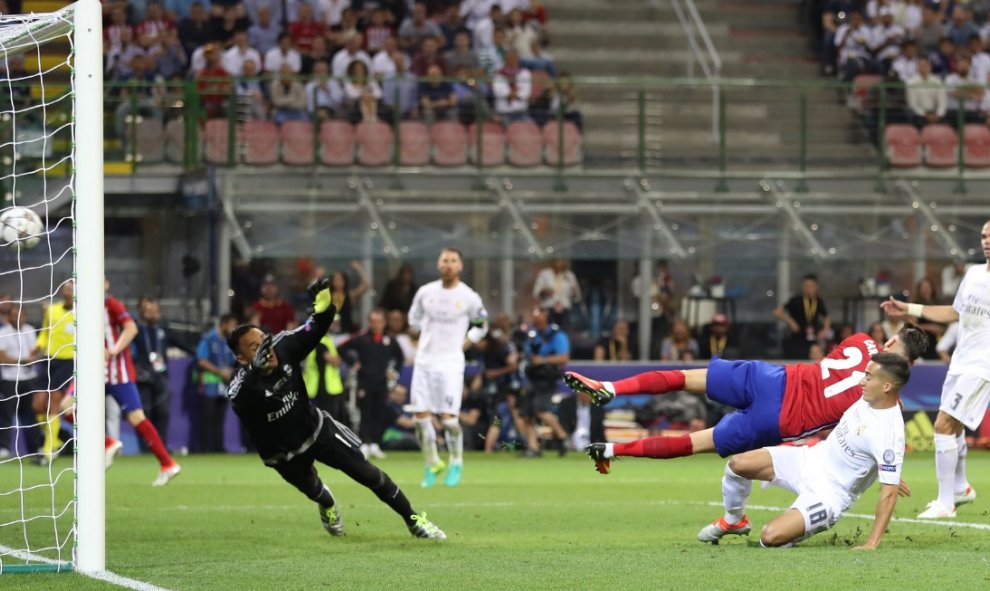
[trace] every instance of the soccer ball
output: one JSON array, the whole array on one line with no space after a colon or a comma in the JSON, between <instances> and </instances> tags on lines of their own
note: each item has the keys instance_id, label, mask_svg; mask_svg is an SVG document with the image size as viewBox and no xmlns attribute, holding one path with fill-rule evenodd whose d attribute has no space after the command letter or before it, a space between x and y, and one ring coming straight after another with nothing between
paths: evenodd
<instances>
[{"instance_id":1,"label":"soccer ball","mask_svg":"<svg viewBox=\"0 0 990 591\"><path fill-rule=\"evenodd\" d=\"M41 219L34 211L21 207L15 207L3 211L0 215L0 245L21 249L29 249L35 247L40 241L44 228Z\"/></svg>"}]
</instances>

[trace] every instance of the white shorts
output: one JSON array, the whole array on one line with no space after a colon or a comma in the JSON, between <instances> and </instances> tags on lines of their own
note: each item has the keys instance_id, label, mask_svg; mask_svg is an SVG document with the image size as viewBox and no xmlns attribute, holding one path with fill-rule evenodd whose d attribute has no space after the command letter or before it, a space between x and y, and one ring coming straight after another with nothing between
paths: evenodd
<instances>
[{"instance_id":1,"label":"white shorts","mask_svg":"<svg viewBox=\"0 0 990 591\"><path fill-rule=\"evenodd\" d=\"M810 448L805 446L777 446L766 448L772 458L775 475L773 484L799 495L790 508L798 510L804 518L805 534L794 543L831 528L842 515L842 511L835 502L812 490L807 484L809 474L805 468L811 466L808 456Z\"/></svg>"},{"instance_id":2,"label":"white shorts","mask_svg":"<svg viewBox=\"0 0 990 591\"><path fill-rule=\"evenodd\" d=\"M977 430L985 415L990 401L990 382L977 376L964 374L946 375L943 387L939 409L960 421L971 430Z\"/></svg>"},{"instance_id":3,"label":"white shorts","mask_svg":"<svg viewBox=\"0 0 990 591\"><path fill-rule=\"evenodd\" d=\"M443 414L458 415L460 411L464 382L464 368L458 368L428 369L415 364L413 371L411 386L409 410L415 413L428 412L436 414Z\"/></svg>"}]
</instances>

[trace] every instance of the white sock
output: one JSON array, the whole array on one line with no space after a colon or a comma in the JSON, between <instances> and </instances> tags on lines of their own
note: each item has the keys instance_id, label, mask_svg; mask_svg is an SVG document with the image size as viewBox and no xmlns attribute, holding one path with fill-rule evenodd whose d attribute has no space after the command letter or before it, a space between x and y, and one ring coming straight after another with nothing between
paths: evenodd
<instances>
[{"instance_id":1,"label":"white sock","mask_svg":"<svg viewBox=\"0 0 990 591\"><path fill-rule=\"evenodd\" d=\"M961 494L966 492L970 485L966 476L966 465L965 461L968 451L968 447L965 436L965 430L956 439L958 449L957 458L957 462L954 474L954 494Z\"/></svg>"},{"instance_id":2,"label":"white sock","mask_svg":"<svg viewBox=\"0 0 990 591\"><path fill-rule=\"evenodd\" d=\"M461 465L463 462L463 431L459 423L459 419L454 418L452 419L443 419L443 424L446 435L447 446L449 451L449 460L452 465Z\"/></svg>"},{"instance_id":3,"label":"white sock","mask_svg":"<svg viewBox=\"0 0 990 591\"><path fill-rule=\"evenodd\" d=\"M615 391L613 383L609 381L603 381L605 382L601 382L604 389L606 390L614 395Z\"/></svg>"},{"instance_id":4,"label":"white sock","mask_svg":"<svg viewBox=\"0 0 990 591\"><path fill-rule=\"evenodd\" d=\"M365 459L368 459L371 447L367 444L361 444L360 449L361 452Z\"/></svg>"},{"instance_id":5,"label":"white sock","mask_svg":"<svg viewBox=\"0 0 990 591\"><path fill-rule=\"evenodd\" d=\"M944 507L951 510L954 506L955 474L958 462L958 449L956 436L936 433L934 437L936 472L938 483L938 499Z\"/></svg>"},{"instance_id":6,"label":"white sock","mask_svg":"<svg viewBox=\"0 0 990 591\"><path fill-rule=\"evenodd\" d=\"M370 450L374 453L381 453L381 449L379 445L380 444L374 443L370 445Z\"/></svg>"},{"instance_id":7,"label":"white sock","mask_svg":"<svg viewBox=\"0 0 990 591\"><path fill-rule=\"evenodd\" d=\"M606 443L605 446L604 457L608 459L614 457L614 443Z\"/></svg>"},{"instance_id":8,"label":"white sock","mask_svg":"<svg viewBox=\"0 0 990 591\"><path fill-rule=\"evenodd\" d=\"M433 466L439 463L439 459L436 442L436 432L432 421L432 417L415 418L417 437L420 443L424 457L427 466Z\"/></svg>"},{"instance_id":9,"label":"white sock","mask_svg":"<svg viewBox=\"0 0 990 591\"><path fill-rule=\"evenodd\" d=\"M732 525L740 522L745 515L745 506L752 489L752 481L746 478L740 476L733 472L727 463L725 467L722 482L722 486L723 502L726 510L724 520L728 523Z\"/></svg>"}]
</instances>

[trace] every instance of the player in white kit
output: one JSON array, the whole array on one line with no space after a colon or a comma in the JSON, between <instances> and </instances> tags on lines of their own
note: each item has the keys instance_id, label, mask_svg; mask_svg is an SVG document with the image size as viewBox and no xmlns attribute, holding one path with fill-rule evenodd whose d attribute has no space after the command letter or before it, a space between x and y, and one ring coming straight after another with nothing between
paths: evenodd
<instances>
[{"instance_id":1,"label":"player in white kit","mask_svg":"<svg viewBox=\"0 0 990 591\"><path fill-rule=\"evenodd\" d=\"M938 415L934 424L935 461L938 484L938 497L917 517L925 519L955 518L957 506L975 501L976 493L966 478L965 459L967 452L964 426L976 431L984 417L990 400L990 220L983 225L981 233L981 245L986 264L973 266L968 269L957 291L952 305L926 306L890 300L882 304L884 310L894 319L902 318L906 315L948 324L958 320L958 341L952 356L943 387Z\"/></svg>"},{"instance_id":2,"label":"player in white kit","mask_svg":"<svg viewBox=\"0 0 990 591\"><path fill-rule=\"evenodd\" d=\"M723 496L726 512L723 517L702 529L698 537L700 541L716 543L726 534L746 534L752 529L744 513L753 480L763 480L795 493L798 497L788 510L774 518L761 529L761 544L768 547L788 546L832 527L849 507L879 478L881 489L874 524L868 539L859 549L873 549L878 547L891 518L899 492L907 497L911 491L900 483L905 444L904 423L898 402L900 390L911 374L907 359L895 353L885 352L873 355L862 380L863 397L846 410L837 426L825 441L813 447L776 446L751 451L735 456L728 462L723 479Z\"/></svg>"},{"instance_id":3,"label":"player in white kit","mask_svg":"<svg viewBox=\"0 0 990 591\"><path fill-rule=\"evenodd\" d=\"M437 476L448 467L438 457L433 415L439 416L445 431L450 465L444 483L448 486L455 486L460 483L463 461L463 432L458 421L464 384L465 338L472 343L476 343L487 334L487 312L479 295L459 279L463 264L460 251L445 246L437 260L440 279L422 286L415 294L408 316L410 326L420 334L412 378L410 406L415 418L417 435L426 461L425 474L422 486L429 487L435 484Z\"/></svg>"}]
</instances>

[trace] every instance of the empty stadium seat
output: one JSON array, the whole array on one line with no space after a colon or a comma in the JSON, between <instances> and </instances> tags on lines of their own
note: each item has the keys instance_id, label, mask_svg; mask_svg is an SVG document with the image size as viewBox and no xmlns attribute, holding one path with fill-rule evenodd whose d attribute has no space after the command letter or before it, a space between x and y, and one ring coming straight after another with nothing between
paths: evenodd
<instances>
[{"instance_id":1,"label":"empty stadium seat","mask_svg":"<svg viewBox=\"0 0 990 591\"><path fill-rule=\"evenodd\" d=\"M921 140L917 129L911 125L901 124L893 124L886 127L884 136L888 161L891 166L900 167L913 167L921 165Z\"/></svg>"},{"instance_id":2,"label":"empty stadium seat","mask_svg":"<svg viewBox=\"0 0 990 591\"><path fill-rule=\"evenodd\" d=\"M467 153L468 135L465 126L458 122L436 122L431 127L431 137L434 148L433 159L434 163L440 166L461 166L467 163Z\"/></svg>"},{"instance_id":3,"label":"empty stadium seat","mask_svg":"<svg viewBox=\"0 0 990 591\"><path fill-rule=\"evenodd\" d=\"M228 120L225 118L207 120L204 127L204 152L206 162L212 164L232 164L229 160L229 131Z\"/></svg>"},{"instance_id":4,"label":"empty stadium seat","mask_svg":"<svg viewBox=\"0 0 990 591\"><path fill-rule=\"evenodd\" d=\"M400 164L404 166L423 166L428 164L430 159L430 132L424 123L415 121L405 121L400 123L399 129L400 143Z\"/></svg>"},{"instance_id":5,"label":"empty stadium seat","mask_svg":"<svg viewBox=\"0 0 990 591\"><path fill-rule=\"evenodd\" d=\"M314 135L312 123L308 121L287 121L280 127L280 137L282 145L282 160L286 165L303 166L311 165L315 162L314 141Z\"/></svg>"},{"instance_id":6,"label":"empty stadium seat","mask_svg":"<svg viewBox=\"0 0 990 591\"><path fill-rule=\"evenodd\" d=\"M542 161L542 137L540 129L536 124L530 121L517 121L510 124L505 132L508 146L508 163L514 166L527 167L540 165Z\"/></svg>"},{"instance_id":7,"label":"empty stadium seat","mask_svg":"<svg viewBox=\"0 0 990 591\"><path fill-rule=\"evenodd\" d=\"M852 101L850 105L856 111L862 113L869 102L869 94L873 86L877 85L883 81L883 76L872 74L862 74L855 77L852 82Z\"/></svg>"},{"instance_id":8,"label":"empty stadium seat","mask_svg":"<svg viewBox=\"0 0 990 591\"><path fill-rule=\"evenodd\" d=\"M569 121L565 121L562 126L563 132L563 162L565 166L578 165L582 159L582 137L575 124ZM548 165L558 165L560 158L560 129L556 121L550 121L543 127L543 141L545 145L545 159Z\"/></svg>"},{"instance_id":9,"label":"empty stadium seat","mask_svg":"<svg viewBox=\"0 0 990 591\"><path fill-rule=\"evenodd\" d=\"M505 154L505 133L501 125L496 122L485 122L482 126L481 150L482 166L498 166L504 164ZM472 124L468 128L467 141L469 152L472 162L477 163L478 159L477 149L478 129L476 124Z\"/></svg>"},{"instance_id":10,"label":"empty stadium seat","mask_svg":"<svg viewBox=\"0 0 990 591\"><path fill-rule=\"evenodd\" d=\"M948 125L940 124L930 124L923 128L920 136L923 147L924 160L929 167L952 167L958 165L958 138L954 129Z\"/></svg>"},{"instance_id":11,"label":"empty stadium seat","mask_svg":"<svg viewBox=\"0 0 990 591\"><path fill-rule=\"evenodd\" d=\"M967 167L981 168L990 167L990 131L985 124L968 124L964 128L965 163Z\"/></svg>"},{"instance_id":12,"label":"empty stadium seat","mask_svg":"<svg viewBox=\"0 0 990 591\"><path fill-rule=\"evenodd\" d=\"M388 124L380 122L373 123L361 123L357 125L355 132L355 140L357 148L357 159L360 164L366 166L382 166L391 162L394 139L393 131Z\"/></svg>"},{"instance_id":13,"label":"empty stadium seat","mask_svg":"<svg viewBox=\"0 0 990 591\"><path fill-rule=\"evenodd\" d=\"M125 139L125 158L130 158L132 154L130 147L130 141L133 136L136 140L136 160L138 164L148 164L161 163L164 159L164 147L165 143L164 128L161 120L148 117L141 117L141 121L137 123L132 137L131 125L127 126Z\"/></svg>"},{"instance_id":14,"label":"empty stadium seat","mask_svg":"<svg viewBox=\"0 0 990 591\"><path fill-rule=\"evenodd\" d=\"M320 159L323 164L330 166L349 166L354 164L354 153L355 135L354 126L348 122L332 120L323 122L320 131Z\"/></svg>"},{"instance_id":15,"label":"empty stadium seat","mask_svg":"<svg viewBox=\"0 0 990 591\"><path fill-rule=\"evenodd\" d=\"M164 128L165 152L165 156L169 162L176 163L183 163L185 154L185 120L182 117L172 120L167 123Z\"/></svg>"},{"instance_id":16,"label":"empty stadium seat","mask_svg":"<svg viewBox=\"0 0 990 591\"><path fill-rule=\"evenodd\" d=\"M278 128L273 121L261 120L248 120L242 125L239 143L243 152L243 163L250 165L271 165L278 162L280 136Z\"/></svg>"}]
</instances>

